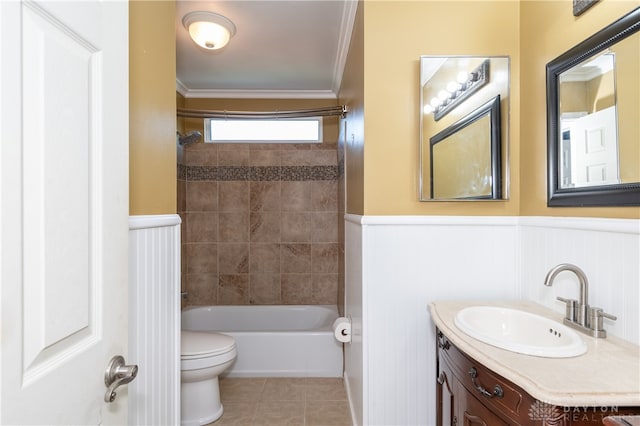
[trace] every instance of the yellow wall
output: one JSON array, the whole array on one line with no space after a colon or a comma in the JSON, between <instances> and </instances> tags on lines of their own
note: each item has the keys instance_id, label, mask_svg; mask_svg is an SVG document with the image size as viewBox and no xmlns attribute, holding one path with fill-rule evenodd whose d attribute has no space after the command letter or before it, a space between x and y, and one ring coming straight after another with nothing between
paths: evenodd
<instances>
[{"instance_id":1,"label":"yellow wall","mask_svg":"<svg viewBox=\"0 0 640 426\"><path fill-rule=\"evenodd\" d=\"M547 208L546 203L547 196L546 183L546 90L545 71L546 64L572 47L640 5L640 1L601 0L579 17L574 17L571 12L572 4L568 1L533 1L521 1L520 49L522 53L521 72L521 131L520 144L521 154L520 171L521 215L550 216L573 216L627 218L640 218L640 207L596 207ZM621 121L619 126L629 126L628 122Z\"/></svg>"},{"instance_id":2,"label":"yellow wall","mask_svg":"<svg viewBox=\"0 0 640 426\"><path fill-rule=\"evenodd\" d=\"M418 1L382 1L366 0L360 2L354 33L340 93L340 101L350 108L345 130L346 161L347 213L373 215L523 215L640 218L640 207L548 208L546 188L546 63L640 5L638 0L601 0L579 17L572 16L572 1ZM510 200L493 202L418 202L419 126L419 55L507 55L511 56L510 153ZM625 133L640 120L623 121L620 133Z\"/></svg>"},{"instance_id":3,"label":"yellow wall","mask_svg":"<svg viewBox=\"0 0 640 426\"><path fill-rule=\"evenodd\" d=\"M454 1L364 1L364 163L363 182L364 214L371 215L517 215L520 195L518 190L519 154L519 57L519 2ZM510 200L486 202L418 202L419 114L419 59L420 55L459 55L492 56L507 55L511 57L510 151L511 182ZM347 178L352 180L352 171L347 169Z\"/></svg>"},{"instance_id":4,"label":"yellow wall","mask_svg":"<svg viewBox=\"0 0 640 426\"><path fill-rule=\"evenodd\" d=\"M351 111L339 135L345 139L347 171L347 212L356 214L528 215L639 218L640 208L546 208L546 130L545 67L547 63L579 42L638 6L640 1L601 0L580 17L572 17L570 1L462 1L367 1L360 3L339 101L348 105ZM510 150L510 200L493 202L418 202L419 56L426 55L509 55L511 59ZM175 176L176 158L175 133L175 2L153 1L132 1L130 8L130 214L174 213L176 208Z\"/></svg>"},{"instance_id":5,"label":"yellow wall","mask_svg":"<svg viewBox=\"0 0 640 426\"><path fill-rule=\"evenodd\" d=\"M565 82L560 84L560 113L571 112L585 112L590 114L614 106L616 101L614 74L612 70L604 74L587 81L581 82Z\"/></svg>"},{"instance_id":6,"label":"yellow wall","mask_svg":"<svg viewBox=\"0 0 640 426\"><path fill-rule=\"evenodd\" d=\"M185 127L184 120L186 120L182 117L177 117L176 120L177 131L184 135L185 132ZM185 108L185 102L186 100L180 93L176 92L176 107L179 108Z\"/></svg>"},{"instance_id":7,"label":"yellow wall","mask_svg":"<svg viewBox=\"0 0 640 426\"><path fill-rule=\"evenodd\" d=\"M175 68L175 1L133 1L129 3L130 59L130 215L151 214L167 214L176 212L176 123L175 114L176 108L175 85L176 79Z\"/></svg>"},{"instance_id":8,"label":"yellow wall","mask_svg":"<svg viewBox=\"0 0 640 426\"><path fill-rule=\"evenodd\" d=\"M350 48L344 70L339 98L340 103L348 106L349 110L346 117L342 122L340 133L345 149L345 212L355 214L364 214L364 87L364 27L363 4L359 3L352 33Z\"/></svg>"}]
</instances>

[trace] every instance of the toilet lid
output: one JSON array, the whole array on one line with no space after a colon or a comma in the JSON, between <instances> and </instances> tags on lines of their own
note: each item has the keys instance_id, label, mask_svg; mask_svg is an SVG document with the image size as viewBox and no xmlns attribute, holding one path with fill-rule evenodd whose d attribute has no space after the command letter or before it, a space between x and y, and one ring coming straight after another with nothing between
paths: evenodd
<instances>
[{"instance_id":1,"label":"toilet lid","mask_svg":"<svg viewBox=\"0 0 640 426\"><path fill-rule=\"evenodd\" d=\"M184 329L181 333L181 357L211 356L225 353L235 349L235 340L230 336L219 333L208 332L185 331Z\"/></svg>"}]
</instances>

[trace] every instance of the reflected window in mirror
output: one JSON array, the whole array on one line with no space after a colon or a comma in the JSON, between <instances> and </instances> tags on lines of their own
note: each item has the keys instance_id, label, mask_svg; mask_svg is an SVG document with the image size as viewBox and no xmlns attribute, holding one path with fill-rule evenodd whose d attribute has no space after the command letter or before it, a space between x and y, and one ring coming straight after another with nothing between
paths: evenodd
<instances>
[{"instance_id":1,"label":"reflected window in mirror","mask_svg":"<svg viewBox=\"0 0 640 426\"><path fill-rule=\"evenodd\" d=\"M571 206L640 205L640 78L640 32L640 9L637 9L547 64L548 176L548 206Z\"/></svg>"},{"instance_id":2,"label":"reflected window in mirror","mask_svg":"<svg viewBox=\"0 0 640 426\"><path fill-rule=\"evenodd\" d=\"M421 56L420 61L420 149L419 201L448 201L501 200L508 199L509 182L508 173L509 61L507 57L441 56ZM487 105L493 105L493 109L487 110ZM441 145L436 147L434 140Z\"/></svg>"}]
</instances>

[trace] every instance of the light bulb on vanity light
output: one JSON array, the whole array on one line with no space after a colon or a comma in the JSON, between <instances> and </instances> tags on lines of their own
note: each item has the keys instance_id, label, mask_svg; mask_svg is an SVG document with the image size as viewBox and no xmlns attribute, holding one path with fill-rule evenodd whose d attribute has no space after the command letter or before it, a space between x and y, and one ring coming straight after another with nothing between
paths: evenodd
<instances>
[{"instance_id":1,"label":"light bulb on vanity light","mask_svg":"<svg viewBox=\"0 0 640 426\"><path fill-rule=\"evenodd\" d=\"M438 94L438 98L443 102L450 98L450 93L445 90L440 90Z\"/></svg>"},{"instance_id":2,"label":"light bulb on vanity light","mask_svg":"<svg viewBox=\"0 0 640 426\"><path fill-rule=\"evenodd\" d=\"M185 15L182 20L183 25L187 30L193 41L201 47L208 50L215 50L220 49L225 46L233 35L235 35L236 29L235 25L230 20L223 16L212 12L202 11L194 11Z\"/></svg>"},{"instance_id":3,"label":"light bulb on vanity light","mask_svg":"<svg viewBox=\"0 0 640 426\"><path fill-rule=\"evenodd\" d=\"M436 108L442 104L442 101L437 97L435 97L431 99L430 104L433 108Z\"/></svg>"},{"instance_id":4,"label":"light bulb on vanity light","mask_svg":"<svg viewBox=\"0 0 640 426\"><path fill-rule=\"evenodd\" d=\"M460 72L459 72L456 79L458 83L462 84L466 83L467 79L468 79L468 75L466 72L462 71Z\"/></svg>"},{"instance_id":5,"label":"light bulb on vanity light","mask_svg":"<svg viewBox=\"0 0 640 426\"><path fill-rule=\"evenodd\" d=\"M456 82L452 81L448 83L446 87L446 90L451 93L454 94L459 90L461 89L461 84L460 84Z\"/></svg>"}]
</instances>

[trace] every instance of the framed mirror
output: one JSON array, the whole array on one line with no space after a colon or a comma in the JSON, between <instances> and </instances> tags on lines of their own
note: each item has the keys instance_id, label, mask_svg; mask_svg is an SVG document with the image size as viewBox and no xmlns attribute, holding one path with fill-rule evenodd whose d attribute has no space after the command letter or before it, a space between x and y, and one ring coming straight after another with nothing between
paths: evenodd
<instances>
[{"instance_id":1,"label":"framed mirror","mask_svg":"<svg viewBox=\"0 0 640 426\"><path fill-rule=\"evenodd\" d=\"M640 7L579 44L547 64L547 116L548 206L640 206L640 77Z\"/></svg>"},{"instance_id":2,"label":"framed mirror","mask_svg":"<svg viewBox=\"0 0 640 426\"><path fill-rule=\"evenodd\" d=\"M500 113L500 95L494 98L458 122L450 126L434 136L430 140L430 194L432 199L500 199L501 186Z\"/></svg>"},{"instance_id":3,"label":"framed mirror","mask_svg":"<svg viewBox=\"0 0 640 426\"><path fill-rule=\"evenodd\" d=\"M419 201L479 201L508 199L508 160L509 57L438 56L421 56L420 61L420 144Z\"/></svg>"}]
</instances>

